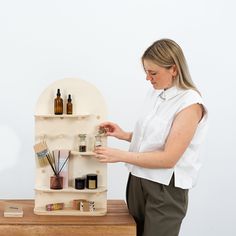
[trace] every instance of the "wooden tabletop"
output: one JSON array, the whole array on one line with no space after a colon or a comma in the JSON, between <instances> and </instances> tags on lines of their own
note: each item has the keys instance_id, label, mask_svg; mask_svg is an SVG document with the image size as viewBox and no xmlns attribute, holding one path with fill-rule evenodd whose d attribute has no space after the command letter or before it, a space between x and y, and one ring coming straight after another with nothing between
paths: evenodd
<instances>
[{"instance_id":1,"label":"wooden tabletop","mask_svg":"<svg viewBox=\"0 0 236 236\"><path fill-rule=\"evenodd\" d=\"M71 236L75 235L80 236L95 236L104 235L115 236L125 235L127 236L136 235L136 226L133 218L129 215L126 204L123 200L108 200L108 210L107 215L103 216L52 216L36 215L33 213L34 205L34 200L0 200L0 235L3 236L8 235L21 236L32 235L30 236L39 235L55 236L66 235ZM23 207L24 215L23 217L4 217L3 213L5 206L10 204L16 204Z\"/></svg>"}]
</instances>

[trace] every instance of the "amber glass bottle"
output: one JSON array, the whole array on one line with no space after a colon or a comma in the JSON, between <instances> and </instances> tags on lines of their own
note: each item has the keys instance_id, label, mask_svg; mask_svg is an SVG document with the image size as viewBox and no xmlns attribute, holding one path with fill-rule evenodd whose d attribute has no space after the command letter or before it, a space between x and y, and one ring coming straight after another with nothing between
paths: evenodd
<instances>
[{"instance_id":1,"label":"amber glass bottle","mask_svg":"<svg viewBox=\"0 0 236 236\"><path fill-rule=\"evenodd\" d=\"M67 103L67 114L72 114L73 112L73 106L72 101L70 93L68 96Z\"/></svg>"},{"instance_id":2,"label":"amber glass bottle","mask_svg":"<svg viewBox=\"0 0 236 236\"><path fill-rule=\"evenodd\" d=\"M57 89L57 96L54 100L54 113L55 115L59 115L63 114L63 99L61 97L60 89Z\"/></svg>"}]
</instances>

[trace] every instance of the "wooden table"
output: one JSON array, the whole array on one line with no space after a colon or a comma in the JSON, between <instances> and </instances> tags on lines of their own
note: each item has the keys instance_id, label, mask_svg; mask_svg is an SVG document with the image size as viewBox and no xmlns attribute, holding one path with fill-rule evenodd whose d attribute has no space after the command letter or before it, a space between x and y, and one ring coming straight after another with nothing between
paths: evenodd
<instances>
[{"instance_id":1,"label":"wooden table","mask_svg":"<svg viewBox=\"0 0 236 236\"><path fill-rule=\"evenodd\" d=\"M34 200L0 200L0 236L46 236L107 236L136 236L136 225L133 219L129 214L125 202L122 200L108 200L108 212L106 216L49 216L35 215L33 212L34 204ZM11 218L3 216L4 206L10 203L23 206L24 216L19 218Z\"/></svg>"}]
</instances>

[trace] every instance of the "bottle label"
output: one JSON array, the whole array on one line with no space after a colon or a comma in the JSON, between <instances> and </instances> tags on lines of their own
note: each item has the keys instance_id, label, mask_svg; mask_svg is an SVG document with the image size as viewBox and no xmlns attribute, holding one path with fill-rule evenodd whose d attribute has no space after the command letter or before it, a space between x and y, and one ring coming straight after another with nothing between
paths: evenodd
<instances>
[{"instance_id":1,"label":"bottle label","mask_svg":"<svg viewBox=\"0 0 236 236\"><path fill-rule=\"evenodd\" d=\"M96 180L89 180L88 187L90 189L95 189L96 187Z\"/></svg>"}]
</instances>

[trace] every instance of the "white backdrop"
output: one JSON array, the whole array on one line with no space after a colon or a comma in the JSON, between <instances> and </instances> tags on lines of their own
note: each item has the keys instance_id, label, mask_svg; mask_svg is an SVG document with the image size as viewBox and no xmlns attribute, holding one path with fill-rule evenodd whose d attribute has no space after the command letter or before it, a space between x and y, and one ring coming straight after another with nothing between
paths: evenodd
<instances>
[{"instance_id":1,"label":"white backdrop","mask_svg":"<svg viewBox=\"0 0 236 236\"><path fill-rule=\"evenodd\" d=\"M0 0L0 98L1 104L0 127L0 198L34 198L34 155L32 147L34 143L34 108L38 97L45 88L56 80L68 77L78 77L94 84L104 96L109 110L109 119L120 124L125 130L132 130L138 113L139 105L150 85L146 80L140 61L141 54L153 41L165 37L171 38L178 42L185 52L193 79L202 93L209 110L209 122L210 126L202 157L204 163L197 186L190 191L189 208L181 230L181 236L236 236L235 211L236 188L234 183L236 175L235 143L233 137L236 132L235 92L236 40L235 27L232 23L236 21L235 9L236 5L233 0L200 0L196 1L182 0L177 1L155 0L121 0L117 1L105 0L89 0L85 1L71 0L37 0ZM109 164L108 176L109 180L108 199L125 199L125 190L127 171L123 164ZM110 138L109 145L113 147L127 149L129 144Z\"/></svg>"}]
</instances>

